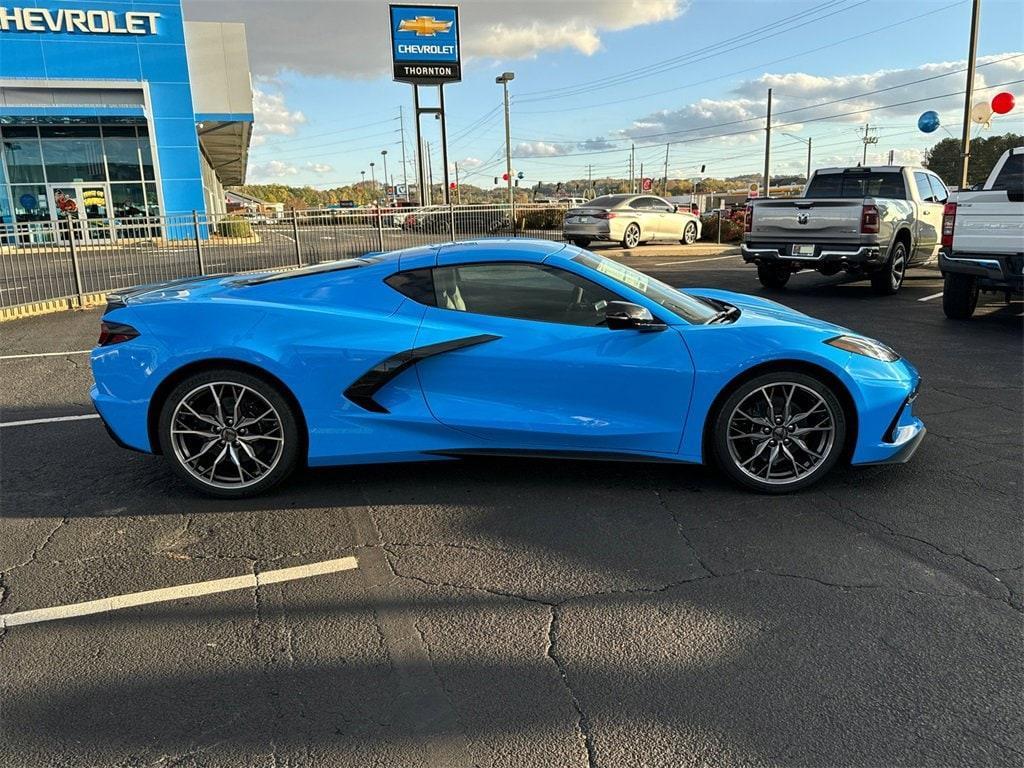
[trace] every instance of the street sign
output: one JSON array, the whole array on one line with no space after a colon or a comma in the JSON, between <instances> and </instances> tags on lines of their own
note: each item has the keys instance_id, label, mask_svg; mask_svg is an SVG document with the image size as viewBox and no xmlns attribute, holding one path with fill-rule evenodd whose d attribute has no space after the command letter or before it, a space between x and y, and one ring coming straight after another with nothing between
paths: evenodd
<instances>
[{"instance_id":1,"label":"street sign","mask_svg":"<svg viewBox=\"0 0 1024 768\"><path fill-rule=\"evenodd\" d=\"M461 51L459 35L459 10L457 6L411 5L393 5L389 6L390 12L391 40L394 80L415 85L436 85L461 81Z\"/></svg>"},{"instance_id":2,"label":"street sign","mask_svg":"<svg viewBox=\"0 0 1024 768\"><path fill-rule=\"evenodd\" d=\"M760 185L757 183L750 183L748 191L748 198L758 198L760 190Z\"/></svg>"},{"instance_id":3,"label":"street sign","mask_svg":"<svg viewBox=\"0 0 1024 768\"><path fill-rule=\"evenodd\" d=\"M642 191L651 191L653 187L653 179L649 178L643 178L642 181Z\"/></svg>"},{"instance_id":4,"label":"street sign","mask_svg":"<svg viewBox=\"0 0 1024 768\"><path fill-rule=\"evenodd\" d=\"M406 184L398 184L394 186L394 190L393 194L397 196L406 196Z\"/></svg>"}]
</instances>

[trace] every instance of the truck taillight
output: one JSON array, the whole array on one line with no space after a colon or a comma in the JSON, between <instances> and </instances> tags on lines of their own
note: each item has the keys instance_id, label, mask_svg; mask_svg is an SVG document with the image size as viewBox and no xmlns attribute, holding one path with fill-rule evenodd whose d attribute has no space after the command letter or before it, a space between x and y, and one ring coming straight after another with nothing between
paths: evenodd
<instances>
[{"instance_id":1,"label":"truck taillight","mask_svg":"<svg viewBox=\"0 0 1024 768\"><path fill-rule=\"evenodd\" d=\"M877 206L870 204L866 204L862 206L861 225L861 234L877 234L879 231L879 212Z\"/></svg>"},{"instance_id":2,"label":"truck taillight","mask_svg":"<svg viewBox=\"0 0 1024 768\"><path fill-rule=\"evenodd\" d=\"M947 202L944 207L942 224L941 245L952 250L957 204L954 202Z\"/></svg>"},{"instance_id":3,"label":"truck taillight","mask_svg":"<svg viewBox=\"0 0 1024 768\"><path fill-rule=\"evenodd\" d=\"M753 207L749 205L746 205L744 211L744 232L749 233L752 231Z\"/></svg>"}]
</instances>

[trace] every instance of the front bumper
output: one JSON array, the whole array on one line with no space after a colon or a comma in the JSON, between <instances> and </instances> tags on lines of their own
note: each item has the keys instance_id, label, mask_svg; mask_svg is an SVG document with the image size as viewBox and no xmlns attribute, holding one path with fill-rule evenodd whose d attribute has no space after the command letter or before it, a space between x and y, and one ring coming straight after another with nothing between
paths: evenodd
<instances>
[{"instance_id":1,"label":"front bumper","mask_svg":"<svg viewBox=\"0 0 1024 768\"><path fill-rule=\"evenodd\" d=\"M839 268L847 265L870 266L880 266L885 260L885 255L880 246L874 245L846 244L816 244L812 255L793 256L794 243L778 242L743 242L741 246L741 254L745 262L783 264L788 265L795 269L817 269L823 266L833 266Z\"/></svg>"},{"instance_id":2,"label":"front bumper","mask_svg":"<svg viewBox=\"0 0 1024 768\"><path fill-rule=\"evenodd\" d=\"M951 273L972 275L978 277L982 286L1004 288L1008 288L1018 293L1024 292L1024 256L984 255L951 254L945 249L941 249L939 257L939 268L943 275Z\"/></svg>"},{"instance_id":3,"label":"front bumper","mask_svg":"<svg viewBox=\"0 0 1024 768\"><path fill-rule=\"evenodd\" d=\"M858 437L850 464L856 465L903 463L909 460L924 437L925 425L913 412L913 406L920 391L921 379L911 365L902 359L893 364L898 371L898 377L887 380L880 377L855 376L860 386L860 401L858 411ZM859 368L865 372L877 367L856 355L851 357L850 367Z\"/></svg>"}]
</instances>

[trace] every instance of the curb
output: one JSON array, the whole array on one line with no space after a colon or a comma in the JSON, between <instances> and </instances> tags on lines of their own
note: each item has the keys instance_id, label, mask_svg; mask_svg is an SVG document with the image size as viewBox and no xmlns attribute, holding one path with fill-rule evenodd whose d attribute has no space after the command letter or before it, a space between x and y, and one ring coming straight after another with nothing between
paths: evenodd
<instances>
[{"instance_id":1,"label":"curb","mask_svg":"<svg viewBox=\"0 0 1024 768\"><path fill-rule=\"evenodd\" d=\"M70 310L88 309L106 305L106 292L84 294L82 303L77 296L45 300L9 307L0 308L0 323L20 319Z\"/></svg>"}]
</instances>

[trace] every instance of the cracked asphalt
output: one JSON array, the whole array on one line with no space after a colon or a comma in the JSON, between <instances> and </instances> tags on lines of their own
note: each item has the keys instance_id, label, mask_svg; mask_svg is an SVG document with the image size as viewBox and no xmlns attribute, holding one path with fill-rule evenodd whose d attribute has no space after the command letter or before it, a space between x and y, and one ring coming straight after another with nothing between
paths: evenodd
<instances>
[{"instance_id":1,"label":"cracked asphalt","mask_svg":"<svg viewBox=\"0 0 1024 768\"><path fill-rule=\"evenodd\" d=\"M930 431L911 464L841 470L798 496L764 497L737 490L711 469L665 465L484 459L461 462L308 471L267 497L227 502L197 497L175 479L162 460L117 449L96 419L0 429L0 614L357 555L359 570L66 620L8 628L0 637L0 765L9 766L816 766L1018 766L1024 763L1024 592L1022 306L988 302L968 324L944 320L939 300L918 301L942 290L937 272L916 269L899 297L875 298L867 283L800 274L774 299L887 341L919 367L925 381L916 408ZM0 422L89 413L87 355L0 360ZM0 325L0 356L88 349L96 340L98 312L46 316ZM675 284L762 292L752 273L737 260L626 255L621 258Z\"/></svg>"}]
</instances>

